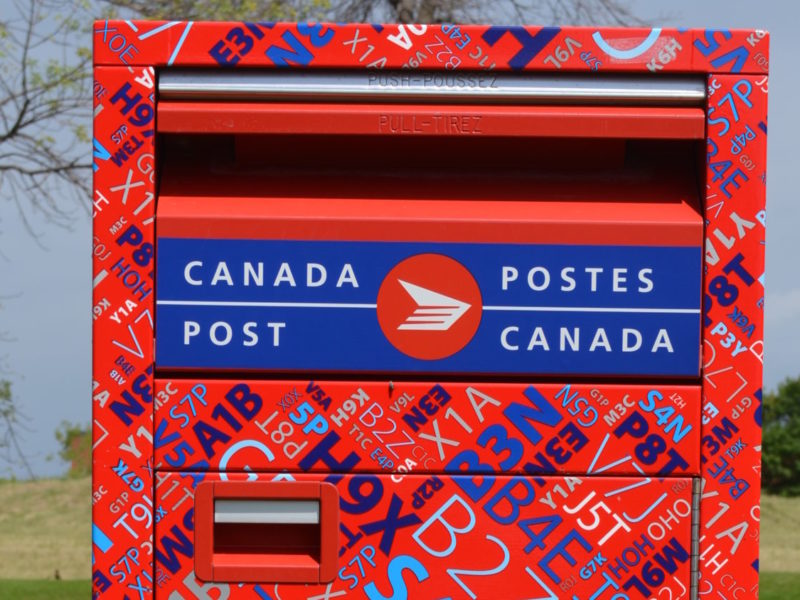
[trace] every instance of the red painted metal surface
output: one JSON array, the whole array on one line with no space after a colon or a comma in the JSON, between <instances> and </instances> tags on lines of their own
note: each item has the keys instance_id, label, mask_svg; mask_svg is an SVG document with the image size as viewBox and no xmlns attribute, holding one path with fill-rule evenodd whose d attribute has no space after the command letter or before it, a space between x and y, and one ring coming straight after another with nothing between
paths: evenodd
<instances>
[{"instance_id":1,"label":"red painted metal surface","mask_svg":"<svg viewBox=\"0 0 800 600\"><path fill-rule=\"evenodd\" d=\"M239 67L313 66L327 68L418 68L438 70L501 70L675 73L683 72L761 74L768 63L768 34L761 30L577 27L458 25L408 25L257 23L162 22L97 21L94 28L94 59L96 65Z\"/></svg>"},{"instance_id":2,"label":"red painted metal surface","mask_svg":"<svg viewBox=\"0 0 800 600\"><path fill-rule=\"evenodd\" d=\"M174 238L206 237L211 238L367 240L472 241L479 230L483 240L511 243L591 244L701 246L702 224L693 178L666 174L640 180L616 181L607 174L556 180L510 176L463 176L418 178L316 173L298 175L251 176L220 172L204 181L187 172L165 177L158 203L159 236Z\"/></svg>"},{"instance_id":3,"label":"red painted metal surface","mask_svg":"<svg viewBox=\"0 0 800 600\"><path fill-rule=\"evenodd\" d=\"M457 136L467 135L478 136L586 138L703 139L705 135L705 115L702 109L684 108L576 107L456 105L450 106L351 104L314 104L187 102L165 101L158 105L158 130L162 132L322 134Z\"/></svg>"},{"instance_id":4,"label":"red painted metal surface","mask_svg":"<svg viewBox=\"0 0 800 600\"><path fill-rule=\"evenodd\" d=\"M93 330L93 596L97 598L412 597L617 597L689 596L692 475L700 478L699 595L757 597L762 358L768 36L761 30L613 29L613 28L194 23L97 21L95 37ZM699 412L692 430L679 444L690 467L663 479L609 466L609 472L626 473L632 478L577 476L570 465L560 475L503 473L503 466L517 447L511 439L479 438L493 422L433 415L427 433L439 441L415 436L428 453L472 450L493 471L459 476L425 461L381 475L381 464L362 447L359 431L344 426L336 443L312 444L296 423L270 431L262 441L281 465L308 464L308 471L247 473L245 467L259 464L259 449L235 445L263 432L202 405L191 390L198 385L212 385L202 374L156 385L153 349L156 184L163 185L164 226L181 235L176 218L190 206L174 204L180 198L206 214L198 219L213 234L221 185L213 193L207 177L215 158L203 161L188 178L156 170L156 67L495 69L574 73L637 73L657 77L662 72L707 75L706 150L696 187L706 192L702 207L706 267L703 288L703 369L680 410ZM194 495L201 480L325 480L338 487L342 514L335 582L309 587L295 584L211 583L196 578ZM621 146L594 151L581 138L568 136L553 158L535 158L545 168L593 164L605 169L621 160ZM281 183L283 191L268 208L289 227L282 205L297 200L299 191L308 220L324 213L324 201L341 181ZM351 215L404 219L368 180L340 205ZM558 409L589 441L576 455L576 469L586 467L611 429L601 416L593 428L583 430L569 406ZM448 234L449 228L421 227L420 240L467 238L467 229ZM636 446L648 439L605 442L608 448L635 460ZM615 410L639 411L621 389L605 395ZM241 190L249 184L230 182L231 209L250 211ZM431 220L444 218L435 203L448 197L443 187L429 186ZM318 218L317 224L326 237L359 235L357 227L339 234L337 223ZM271 116L259 126L303 125L297 113ZM548 438L540 444L518 439L513 427L504 427L526 450L547 456ZM348 130L377 127L365 114L347 121ZM252 164L254 149L236 140L240 158ZM513 209L500 198L493 217L503 238L500 210ZM244 220L234 225L237 235L258 235ZM631 218L621 207L609 221L617 226ZM583 118L587 133L604 125L593 117ZM350 397L330 395L334 414ZM681 121L685 137L697 137L697 126ZM219 461L228 452L235 468L219 471ZM173 409L187 414L188 423L163 416ZM340 132L336 123L317 123L329 136ZM223 438L203 430L201 422L218 425ZM209 458L198 435L213 435ZM660 428L656 414L641 415L650 428ZM470 220L488 216L477 200ZM326 401L313 387L303 400ZM265 397L279 410L285 394ZM688 212L675 203L667 220ZM424 139L434 141L455 132L446 129ZM348 153L324 150L346 164ZM379 237L391 241L392 227L381 229ZM495 144L486 160L499 165ZM390 136L396 146L414 135ZM502 143L515 144L525 137L509 136ZM462 133L458 144L476 140Z\"/></svg>"},{"instance_id":5,"label":"red painted metal surface","mask_svg":"<svg viewBox=\"0 0 800 600\"><path fill-rule=\"evenodd\" d=\"M671 385L654 386L599 383L562 384L463 383L330 381L188 381L156 380L156 394L165 400L156 407L155 426L164 442L156 448L155 463L171 470L194 470L204 463L212 471L327 471L331 467L324 461L306 465L300 461L316 443L335 444L338 457L362 457L347 468L352 472L470 473L491 466L493 471L514 474L535 473L641 475L697 475L700 469L699 436L700 394L699 386ZM532 411L530 387L547 417L537 422L537 411ZM644 410L651 391L659 393L658 409ZM659 447L655 454L645 454L647 437ZM515 451L501 452L502 443L508 443ZM227 411L232 415L228 423L219 416ZM234 439L253 441L235 446Z\"/></svg>"}]
</instances>

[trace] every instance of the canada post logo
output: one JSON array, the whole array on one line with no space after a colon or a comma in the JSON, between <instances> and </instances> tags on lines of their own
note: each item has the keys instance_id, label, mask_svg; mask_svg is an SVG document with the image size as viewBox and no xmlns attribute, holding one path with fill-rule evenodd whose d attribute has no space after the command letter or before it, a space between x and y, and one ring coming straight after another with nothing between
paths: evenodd
<instances>
[{"instance_id":1,"label":"canada post logo","mask_svg":"<svg viewBox=\"0 0 800 600\"><path fill-rule=\"evenodd\" d=\"M482 298L478 284L470 272L456 260L440 254L420 254L403 260L390 270L379 288L377 300L377 315L380 326L386 338L396 349L413 358L431 360L446 358L458 352L472 340L480 324L482 313Z\"/></svg>"},{"instance_id":2,"label":"canada post logo","mask_svg":"<svg viewBox=\"0 0 800 600\"><path fill-rule=\"evenodd\" d=\"M700 357L700 290L702 253L701 247L638 247L586 245L400 242L159 238L156 275L156 362L161 367L265 370L269 372L563 374L697 376ZM120 264L114 273L124 277L127 266Z\"/></svg>"}]
</instances>

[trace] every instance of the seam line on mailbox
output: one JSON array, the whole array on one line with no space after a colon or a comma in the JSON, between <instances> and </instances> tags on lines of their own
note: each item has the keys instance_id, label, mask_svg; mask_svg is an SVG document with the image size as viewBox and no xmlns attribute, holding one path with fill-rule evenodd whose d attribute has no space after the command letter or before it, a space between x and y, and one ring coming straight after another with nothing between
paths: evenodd
<instances>
[{"instance_id":1,"label":"seam line on mailbox","mask_svg":"<svg viewBox=\"0 0 800 600\"><path fill-rule=\"evenodd\" d=\"M701 309L675 308L636 308L614 307L558 307L536 306L484 306L482 310L489 311L509 311L544 312L596 312L619 313L664 313L687 314L699 314Z\"/></svg>"},{"instance_id":2,"label":"seam line on mailbox","mask_svg":"<svg viewBox=\"0 0 800 600\"><path fill-rule=\"evenodd\" d=\"M356 303L289 302L232 301L231 301L158 300L156 304L174 306L219 306L242 307L309 308L340 308L373 309L377 308L377 304ZM532 306L482 306L484 311L497 311L554 312L593 312L616 313L687 314L699 314L701 309L667 308L630 308L608 307L562 307Z\"/></svg>"},{"instance_id":3,"label":"seam line on mailbox","mask_svg":"<svg viewBox=\"0 0 800 600\"><path fill-rule=\"evenodd\" d=\"M189 306L216 306L249 307L302 308L348 308L371 309L377 308L377 304L341 303L292 302L270 302L248 301L193 301L171 300L158 300L156 304L166 305Z\"/></svg>"}]
</instances>

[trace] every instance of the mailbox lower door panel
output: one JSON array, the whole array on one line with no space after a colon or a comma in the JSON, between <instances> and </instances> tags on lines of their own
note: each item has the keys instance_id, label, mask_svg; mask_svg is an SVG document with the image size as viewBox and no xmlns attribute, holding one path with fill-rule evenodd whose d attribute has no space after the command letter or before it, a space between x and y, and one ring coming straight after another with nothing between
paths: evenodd
<instances>
[{"instance_id":1,"label":"mailbox lower door panel","mask_svg":"<svg viewBox=\"0 0 800 600\"><path fill-rule=\"evenodd\" d=\"M691 578L692 478L546 477L359 474L349 475L246 473L164 472L157 474L155 498L154 582L155 598L257 598L264 599L317 598L486 598L497 599L530 598L648 598L662 593L675 598L687 596ZM334 488L339 498L337 558L333 578L317 584L225 581L202 581L195 576L198 554L195 541L207 534L210 520L198 517L197 485L251 484L277 480L281 488L314 482ZM295 557L289 549L284 556L273 547L270 552L289 570ZM294 540L290 525L281 524L283 539ZM218 542L208 545L216 552L223 552ZM319 523L324 528L326 516L322 510Z\"/></svg>"}]
</instances>

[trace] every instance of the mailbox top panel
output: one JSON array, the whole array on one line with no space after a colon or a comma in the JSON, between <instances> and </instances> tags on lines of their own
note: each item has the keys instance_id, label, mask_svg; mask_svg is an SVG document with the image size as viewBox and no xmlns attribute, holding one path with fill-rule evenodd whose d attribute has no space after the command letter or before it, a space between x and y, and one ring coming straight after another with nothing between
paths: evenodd
<instances>
[{"instance_id":1,"label":"mailbox top panel","mask_svg":"<svg viewBox=\"0 0 800 600\"><path fill-rule=\"evenodd\" d=\"M285 23L122 21L95 21L94 30L94 61L97 66L146 66L356 68L403 68L485 70L522 70L543 71L677 73L682 72L763 74L768 68L768 33L761 30L576 27L452 25L305 24Z\"/></svg>"},{"instance_id":2,"label":"mailbox top panel","mask_svg":"<svg viewBox=\"0 0 800 600\"><path fill-rule=\"evenodd\" d=\"M294 178L230 178L229 193L207 173L205 196L177 195L171 176L158 203L156 364L164 369L292 372L506 374L697 377L699 367L702 259L702 219L680 177L663 180L659 190L632 184L610 190L568 179L551 185L529 179L420 181L410 179L349 181L308 175Z\"/></svg>"}]
</instances>

